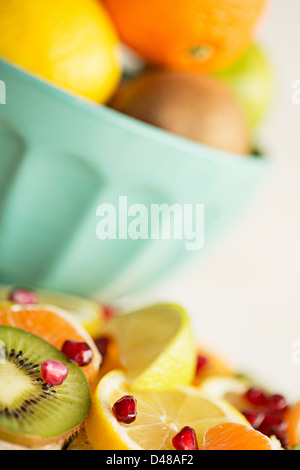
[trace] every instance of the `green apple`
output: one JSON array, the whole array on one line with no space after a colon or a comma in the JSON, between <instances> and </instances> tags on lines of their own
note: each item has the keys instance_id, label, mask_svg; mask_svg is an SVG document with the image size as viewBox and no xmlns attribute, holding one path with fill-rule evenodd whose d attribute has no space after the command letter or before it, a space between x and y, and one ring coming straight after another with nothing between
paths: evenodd
<instances>
[{"instance_id":1,"label":"green apple","mask_svg":"<svg viewBox=\"0 0 300 470\"><path fill-rule=\"evenodd\" d=\"M250 129L254 129L260 123L267 113L272 99L274 87L274 77L268 60L262 48L257 44L253 44L243 56L230 67L215 74L218 77L226 82L235 93L245 111L246 116Z\"/></svg>"}]
</instances>

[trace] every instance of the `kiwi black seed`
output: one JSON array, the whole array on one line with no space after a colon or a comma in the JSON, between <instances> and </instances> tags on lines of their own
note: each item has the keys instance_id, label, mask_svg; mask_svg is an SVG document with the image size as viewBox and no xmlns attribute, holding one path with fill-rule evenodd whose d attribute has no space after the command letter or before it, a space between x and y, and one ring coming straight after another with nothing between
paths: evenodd
<instances>
[{"instance_id":1,"label":"kiwi black seed","mask_svg":"<svg viewBox=\"0 0 300 470\"><path fill-rule=\"evenodd\" d=\"M75 364L71 364L62 353L42 339L18 328L0 325L0 439L15 443L25 444L30 447L60 438L69 434L81 424L89 410L91 401L89 384L80 368ZM68 366L69 370L68 376L62 385L58 387L52 386L44 381L41 374L41 364L48 360L55 360Z\"/></svg>"}]
</instances>

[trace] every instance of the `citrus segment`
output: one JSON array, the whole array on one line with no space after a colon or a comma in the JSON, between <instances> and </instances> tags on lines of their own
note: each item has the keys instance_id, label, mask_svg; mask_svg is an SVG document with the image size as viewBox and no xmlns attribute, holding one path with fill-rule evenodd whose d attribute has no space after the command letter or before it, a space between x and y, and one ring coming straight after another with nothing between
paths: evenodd
<instances>
[{"instance_id":1,"label":"citrus segment","mask_svg":"<svg viewBox=\"0 0 300 470\"><path fill-rule=\"evenodd\" d=\"M287 411L284 416L284 418L287 423L287 429L288 443L289 447L294 447L300 445L300 402L291 406Z\"/></svg>"},{"instance_id":2,"label":"citrus segment","mask_svg":"<svg viewBox=\"0 0 300 470\"><path fill-rule=\"evenodd\" d=\"M195 373L196 361L196 351L189 318L184 310L179 306L167 304L159 304L128 314L117 316L107 323L106 331L118 343L120 361L127 373L132 388L136 390L167 390L191 383Z\"/></svg>"},{"instance_id":3,"label":"citrus segment","mask_svg":"<svg viewBox=\"0 0 300 470\"><path fill-rule=\"evenodd\" d=\"M276 448L272 441L266 436L255 430L249 426L242 425L242 424L228 422L217 425L207 431L204 437L203 444L203 450L276 450Z\"/></svg>"},{"instance_id":4,"label":"citrus segment","mask_svg":"<svg viewBox=\"0 0 300 470\"><path fill-rule=\"evenodd\" d=\"M202 381L208 377L220 375L227 376L231 377L234 373L233 368L229 363L227 364L224 360L219 358L217 355L210 352L202 348L198 348L198 357L202 358L202 366L196 369L196 375L194 379L194 384L197 385L201 384Z\"/></svg>"},{"instance_id":5,"label":"citrus segment","mask_svg":"<svg viewBox=\"0 0 300 470\"><path fill-rule=\"evenodd\" d=\"M135 450L139 449L156 450L173 450L172 440L184 426L191 426L195 431L200 445L205 432L215 424L230 421L248 424L245 418L238 411L223 400L212 398L201 393L195 387L184 387L179 390L151 392L132 391L128 384L126 375L120 371L112 371L101 380L92 399L92 406L86 422L86 431L93 448L103 450ZM123 397L132 394L136 400L137 413L135 421L130 426L118 422L112 410L115 403Z\"/></svg>"},{"instance_id":6,"label":"citrus segment","mask_svg":"<svg viewBox=\"0 0 300 470\"><path fill-rule=\"evenodd\" d=\"M89 364L81 369L91 384L97 378L101 361L101 356L92 339L84 329L80 323L75 320L72 316L63 310L55 307L38 305L39 306L22 306L14 305L8 309L0 310L0 325L5 325L19 328L38 336L59 350L61 350L63 345L66 340L70 340L87 343L93 352L93 361Z\"/></svg>"},{"instance_id":7,"label":"citrus segment","mask_svg":"<svg viewBox=\"0 0 300 470\"><path fill-rule=\"evenodd\" d=\"M31 291L36 301L30 303L33 304L54 305L57 307L67 311L75 317L83 326L92 337L95 338L101 333L102 325L105 318L105 309L96 302L90 299L70 294L38 289L31 290L29 289L22 289L22 291L30 293ZM14 304L22 304L22 302L12 301L8 299L18 297L13 294L19 290L12 286L2 285L0 287L0 309L6 308Z\"/></svg>"}]
</instances>

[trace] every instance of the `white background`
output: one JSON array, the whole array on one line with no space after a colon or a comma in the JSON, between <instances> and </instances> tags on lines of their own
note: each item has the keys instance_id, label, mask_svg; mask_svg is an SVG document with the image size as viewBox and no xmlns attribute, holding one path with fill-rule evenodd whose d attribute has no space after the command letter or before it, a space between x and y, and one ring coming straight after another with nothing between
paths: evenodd
<instances>
[{"instance_id":1,"label":"white background","mask_svg":"<svg viewBox=\"0 0 300 470\"><path fill-rule=\"evenodd\" d=\"M221 353L238 367L262 380L276 391L285 393L292 399L300 399L300 365L292 364L292 342L300 338L300 106L292 104L292 83L300 78L300 0L273 0L267 17L262 25L259 37L271 61L277 83L277 92L271 113L261 128L260 140L274 164L274 171L253 205L232 232L205 262L201 260L195 265L158 286L155 290L143 295L142 302L166 300L182 304L192 316L198 341Z\"/></svg>"}]
</instances>

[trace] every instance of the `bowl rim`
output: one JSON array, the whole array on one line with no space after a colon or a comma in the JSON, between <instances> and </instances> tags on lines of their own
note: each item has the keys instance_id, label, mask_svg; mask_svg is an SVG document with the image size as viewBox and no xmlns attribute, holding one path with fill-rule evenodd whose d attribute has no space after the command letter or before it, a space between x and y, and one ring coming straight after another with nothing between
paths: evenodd
<instances>
[{"instance_id":1,"label":"bowl rim","mask_svg":"<svg viewBox=\"0 0 300 470\"><path fill-rule=\"evenodd\" d=\"M201 158L219 161L221 158L223 164L248 166L252 168L262 167L267 165L266 159L260 159L247 155L238 154L212 147L172 133L124 114L109 107L105 104L99 104L81 95L75 93L64 88L37 74L30 71L22 66L16 64L5 58L0 53L0 72L2 67L16 74L19 80L25 80L32 88L37 88L43 93L48 95L49 93L58 101L65 105L71 105L76 107L85 113L106 121L111 125L119 127L132 133L164 144L181 150L186 153L197 155L198 159L201 150Z\"/></svg>"}]
</instances>

